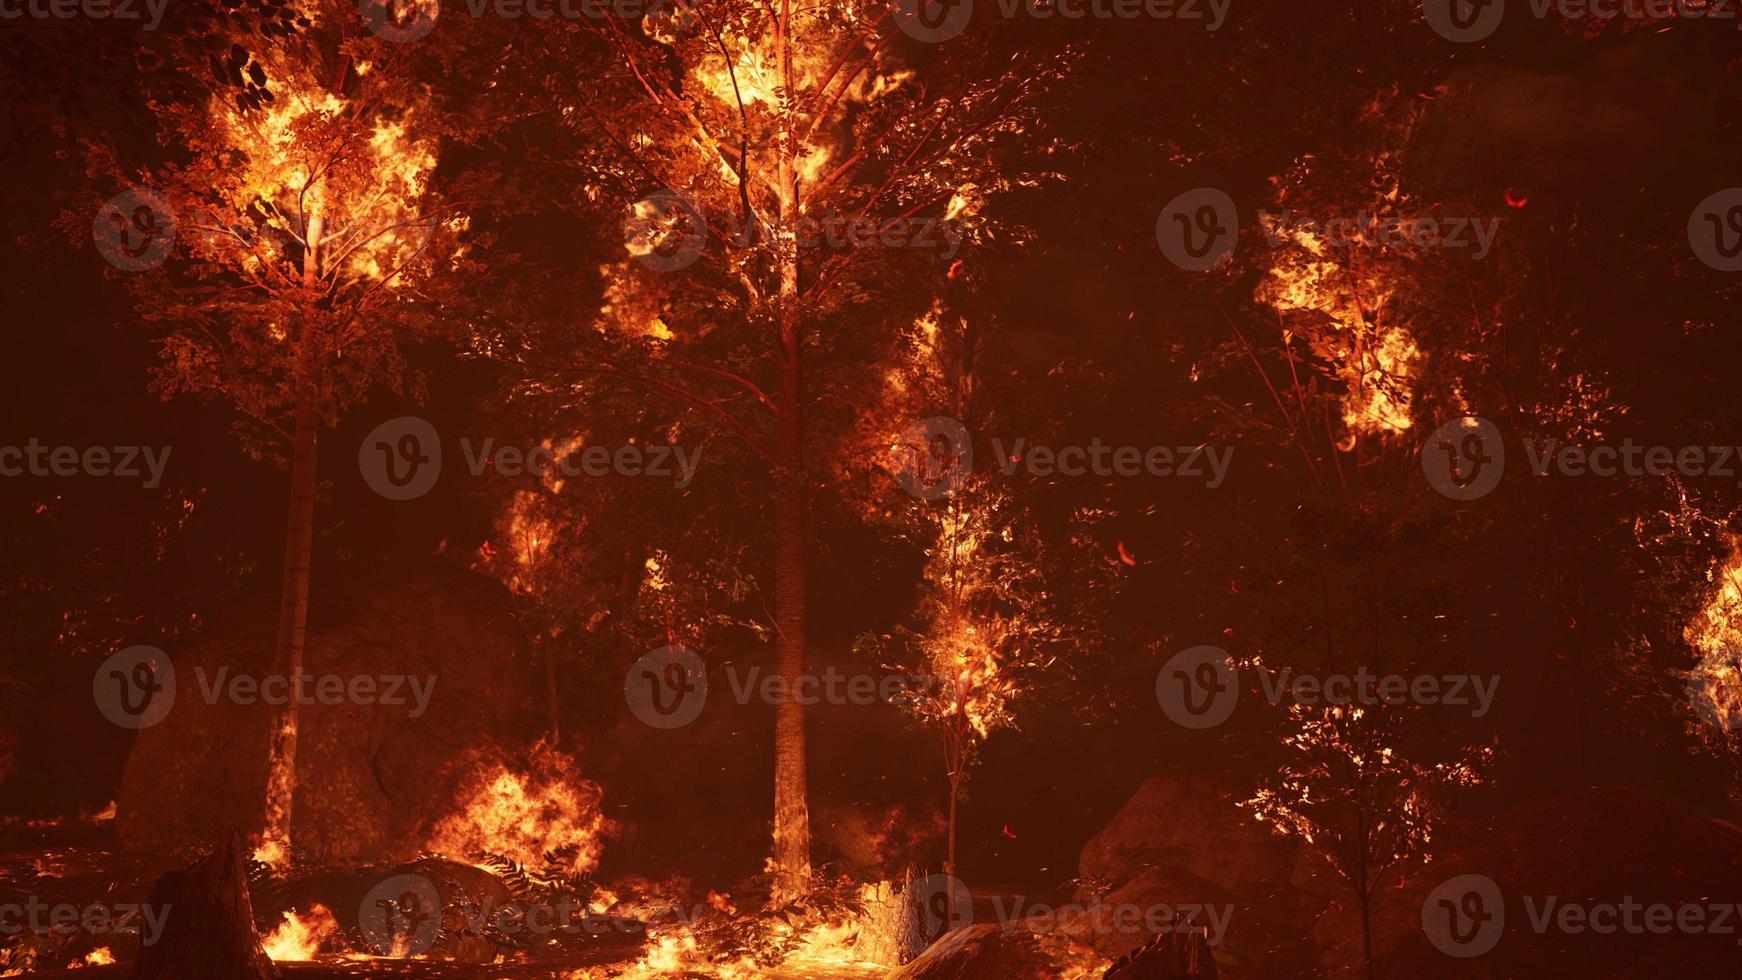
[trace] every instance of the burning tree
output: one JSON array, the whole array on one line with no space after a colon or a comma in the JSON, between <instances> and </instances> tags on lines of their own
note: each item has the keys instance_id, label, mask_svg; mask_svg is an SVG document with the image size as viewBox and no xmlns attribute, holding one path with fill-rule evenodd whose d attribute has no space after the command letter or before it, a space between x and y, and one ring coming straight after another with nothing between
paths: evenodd
<instances>
[{"instance_id":1,"label":"burning tree","mask_svg":"<svg viewBox=\"0 0 1742 980\"><path fill-rule=\"evenodd\" d=\"M237 35L226 55L175 66L183 76L209 73L216 82L198 95L154 102L161 154L141 166L128 163L117 145L88 145L94 177L138 186L151 223L184 246L182 260L129 281L140 317L163 338L156 386L164 397L182 394L228 402L240 416L236 429L249 455L288 463L290 490L275 663L289 677L302 673L317 490L316 449L319 430L378 385L420 395L423 381L406 359L407 344L438 333L439 288L461 264L456 238L466 223L457 203L432 183L437 148L452 119L428 109L429 90L415 79L408 49L372 38L354 8L336 2L275 22L255 38L242 18L220 22ZM298 699L289 698L274 726L269 759L263 859L288 855L296 777ZM123 246L146 225L138 207L116 220Z\"/></svg>"},{"instance_id":2,"label":"burning tree","mask_svg":"<svg viewBox=\"0 0 1742 980\"><path fill-rule=\"evenodd\" d=\"M952 220L972 234L972 215L988 198L1027 179L1023 155L1053 148L1033 110L1036 96L1065 74L1068 58L1055 52L1013 53L970 35L952 41L945 57L930 57L900 30L890 4L871 2L806 6L706 0L669 6L637 21L607 15L586 32L540 38L549 48L527 54L579 82L574 63L600 66L583 84L553 90L554 110L576 141L533 162L583 180L563 204L592 216L600 207L623 215L628 254L604 269L603 329L576 338L571 324L503 349L574 404L598 404L612 385L665 399L739 442L773 482L773 631L779 673L791 690L806 669L807 557L818 481L810 461L829 444L824 400L847 406L876 383L862 368L892 346L890 309L902 309L899 269L942 268L915 224ZM777 903L804 893L811 871L803 706L788 699L777 713L772 865Z\"/></svg>"},{"instance_id":3,"label":"burning tree","mask_svg":"<svg viewBox=\"0 0 1742 980\"><path fill-rule=\"evenodd\" d=\"M1390 707L1308 706L1294 704L1289 707L1290 732L1284 740L1295 756L1245 804L1277 834L1297 837L1316 848L1354 892L1362 920L1363 948L1367 977L1373 977L1371 906L1377 889L1388 874L1412 863L1428 861L1432 831L1452 791L1478 784L1493 751L1485 747L1465 749L1455 761L1426 763L1411 759L1398 748L1405 738L1405 712Z\"/></svg>"}]
</instances>

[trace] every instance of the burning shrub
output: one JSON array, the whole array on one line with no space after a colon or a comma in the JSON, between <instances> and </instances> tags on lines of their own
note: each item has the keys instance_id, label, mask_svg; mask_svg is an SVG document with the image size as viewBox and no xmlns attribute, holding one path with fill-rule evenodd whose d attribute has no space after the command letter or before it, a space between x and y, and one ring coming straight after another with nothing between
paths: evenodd
<instances>
[{"instance_id":1,"label":"burning shrub","mask_svg":"<svg viewBox=\"0 0 1742 980\"><path fill-rule=\"evenodd\" d=\"M425 847L431 852L487 862L493 871L510 862L517 869L547 869L552 873L585 874L597 867L604 837L612 830L601 809L603 791L597 784L583 777L574 759L542 741L527 753L522 766L514 767L501 761L476 761L462 785L458 810L435 824Z\"/></svg>"}]
</instances>

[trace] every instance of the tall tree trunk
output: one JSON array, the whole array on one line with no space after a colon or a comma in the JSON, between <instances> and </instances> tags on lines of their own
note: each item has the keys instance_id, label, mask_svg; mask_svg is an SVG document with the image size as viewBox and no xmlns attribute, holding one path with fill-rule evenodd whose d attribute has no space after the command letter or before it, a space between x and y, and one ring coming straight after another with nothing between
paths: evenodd
<instances>
[{"instance_id":1,"label":"tall tree trunk","mask_svg":"<svg viewBox=\"0 0 1742 980\"><path fill-rule=\"evenodd\" d=\"M280 712L270 735L263 858L272 863L289 856L300 714L297 692L300 677L303 673L316 489L317 440L320 422L316 390L317 318L311 306L319 284L319 250L325 221L317 195L308 225L308 247L304 257L304 281L310 304L300 336L294 373L295 403L289 503L282 578L280 609L274 663L290 680L290 696Z\"/></svg>"},{"instance_id":2,"label":"tall tree trunk","mask_svg":"<svg viewBox=\"0 0 1742 980\"><path fill-rule=\"evenodd\" d=\"M953 767L949 775L949 801L947 827L946 860L945 871L947 876L947 902L951 917L955 913L957 897L956 890L959 877L957 869L957 838L959 803L962 774L959 765ZM946 929L954 927L952 922L945 925Z\"/></svg>"},{"instance_id":3,"label":"tall tree trunk","mask_svg":"<svg viewBox=\"0 0 1742 980\"><path fill-rule=\"evenodd\" d=\"M1363 939L1363 948L1366 980L1374 980L1374 968L1372 942L1371 911L1370 897L1362 900L1360 904L1360 912L1362 921Z\"/></svg>"},{"instance_id":4,"label":"tall tree trunk","mask_svg":"<svg viewBox=\"0 0 1742 980\"><path fill-rule=\"evenodd\" d=\"M810 863L805 717L803 707L791 695L804 673L806 657L806 483L802 437L802 346L798 311L799 277L796 228L799 215L796 161L796 120L790 104L792 75L791 0L782 0L775 41L787 95L783 95L778 154L779 215L777 224L780 282L777 318L782 353L776 452L775 581L778 672L789 695L777 707L775 743L775 793L773 823L774 905L785 904L809 891Z\"/></svg>"}]
</instances>

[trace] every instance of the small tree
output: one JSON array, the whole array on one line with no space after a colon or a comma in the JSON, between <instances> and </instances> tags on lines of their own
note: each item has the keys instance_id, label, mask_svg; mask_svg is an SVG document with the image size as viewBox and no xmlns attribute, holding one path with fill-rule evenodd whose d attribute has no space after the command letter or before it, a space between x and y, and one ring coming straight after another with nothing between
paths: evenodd
<instances>
[{"instance_id":1,"label":"small tree","mask_svg":"<svg viewBox=\"0 0 1742 980\"><path fill-rule=\"evenodd\" d=\"M1317 849L1354 892L1361 916L1366 976L1373 978L1371 903L1379 885L1391 871L1429 859L1428 844L1450 792L1479 783L1492 748L1465 748L1454 762L1422 763L1408 757L1398 745L1403 741L1405 712L1394 708L1289 705L1290 732L1284 742L1296 754L1245 804L1277 834L1296 837Z\"/></svg>"}]
</instances>

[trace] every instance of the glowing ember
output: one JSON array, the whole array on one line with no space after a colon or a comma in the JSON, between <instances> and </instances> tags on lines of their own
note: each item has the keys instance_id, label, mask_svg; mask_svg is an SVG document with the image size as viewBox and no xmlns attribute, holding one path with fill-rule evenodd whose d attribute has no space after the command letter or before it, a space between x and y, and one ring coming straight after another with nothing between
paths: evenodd
<instances>
[{"instance_id":1,"label":"glowing ember","mask_svg":"<svg viewBox=\"0 0 1742 980\"><path fill-rule=\"evenodd\" d=\"M284 912L284 921L262 941L268 957L275 961L304 961L313 960L323 944L336 935L340 928L332 913L324 905L312 904L305 918L292 910Z\"/></svg>"},{"instance_id":2,"label":"glowing ember","mask_svg":"<svg viewBox=\"0 0 1742 980\"><path fill-rule=\"evenodd\" d=\"M602 791L598 785L582 777L573 759L541 742L528 755L526 771L518 771L500 762L477 767L462 788L460 810L437 823L426 846L429 851L460 857L487 854L505 856L526 867L545 867L548 855L561 854L560 862L571 872L588 872L597 865L608 824L601 811Z\"/></svg>"}]
</instances>

